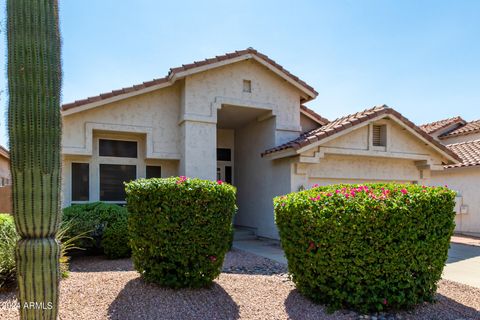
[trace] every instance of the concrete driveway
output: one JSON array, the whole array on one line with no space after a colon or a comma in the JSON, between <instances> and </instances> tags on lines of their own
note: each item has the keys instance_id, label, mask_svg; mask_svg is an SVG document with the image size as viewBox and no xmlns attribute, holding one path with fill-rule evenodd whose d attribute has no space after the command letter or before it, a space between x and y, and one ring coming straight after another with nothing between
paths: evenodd
<instances>
[{"instance_id":1,"label":"concrete driveway","mask_svg":"<svg viewBox=\"0 0 480 320\"><path fill-rule=\"evenodd\" d=\"M475 287L480 288L480 245L469 245L452 242L449 252L449 257L442 276L445 279ZM281 249L277 241L248 239L243 240L234 241L233 247L262 256L278 262L286 264L287 262L282 249Z\"/></svg>"},{"instance_id":2,"label":"concrete driveway","mask_svg":"<svg viewBox=\"0 0 480 320\"><path fill-rule=\"evenodd\" d=\"M480 246L461 244L452 242L449 252L449 257L442 276L445 279L461 283L475 287L480 288Z\"/></svg>"}]
</instances>

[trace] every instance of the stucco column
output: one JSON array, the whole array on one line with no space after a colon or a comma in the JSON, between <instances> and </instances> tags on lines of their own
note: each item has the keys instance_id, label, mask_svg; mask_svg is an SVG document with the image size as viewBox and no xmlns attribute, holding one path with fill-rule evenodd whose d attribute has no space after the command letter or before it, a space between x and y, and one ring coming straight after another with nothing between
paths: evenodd
<instances>
[{"instance_id":1,"label":"stucco column","mask_svg":"<svg viewBox=\"0 0 480 320\"><path fill-rule=\"evenodd\" d=\"M195 177L203 179L214 180L216 179L216 125L217 124L197 121L186 120L181 123L181 131L182 137L181 158L179 171L180 175L184 175L188 177Z\"/></svg>"}]
</instances>

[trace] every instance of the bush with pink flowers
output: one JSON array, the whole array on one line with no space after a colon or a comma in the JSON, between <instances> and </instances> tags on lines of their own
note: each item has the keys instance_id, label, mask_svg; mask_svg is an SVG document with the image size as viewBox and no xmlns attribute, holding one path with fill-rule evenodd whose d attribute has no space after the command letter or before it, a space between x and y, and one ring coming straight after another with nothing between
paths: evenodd
<instances>
[{"instance_id":1,"label":"bush with pink flowers","mask_svg":"<svg viewBox=\"0 0 480 320\"><path fill-rule=\"evenodd\" d=\"M202 287L210 285L215 278L220 274L225 254L229 250L231 241L233 216L236 210L236 189L232 186L221 181L212 181L179 177L162 179L140 179L126 184L127 202L127 207L130 213L128 224L133 263L136 269L146 281L169 287Z\"/></svg>"},{"instance_id":2,"label":"bush with pink flowers","mask_svg":"<svg viewBox=\"0 0 480 320\"><path fill-rule=\"evenodd\" d=\"M445 187L428 187L416 185L386 184L368 184L364 185L338 185L319 187L274 198L275 217L292 279L301 293L316 302L325 304L331 309L348 308L364 312L406 308L433 299L447 256L450 238L454 228L454 192Z\"/></svg>"}]
</instances>

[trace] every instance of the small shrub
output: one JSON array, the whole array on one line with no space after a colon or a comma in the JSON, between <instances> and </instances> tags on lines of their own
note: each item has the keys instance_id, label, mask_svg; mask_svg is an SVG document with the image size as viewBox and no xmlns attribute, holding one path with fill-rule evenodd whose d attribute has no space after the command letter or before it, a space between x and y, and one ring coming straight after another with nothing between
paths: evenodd
<instances>
[{"instance_id":1,"label":"small shrub","mask_svg":"<svg viewBox=\"0 0 480 320\"><path fill-rule=\"evenodd\" d=\"M128 221L127 216L122 216L107 228L105 229L103 237L103 244L104 252L109 258L116 259L125 257L129 257L131 254L130 246L128 244ZM124 242L127 241L127 243Z\"/></svg>"},{"instance_id":2,"label":"small shrub","mask_svg":"<svg viewBox=\"0 0 480 320\"><path fill-rule=\"evenodd\" d=\"M182 177L162 179L140 179L126 184L127 202L127 207L130 213L129 220L129 232L131 239L132 257L136 270L140 272L146 281L153 282L169 287L201 287L208 286L220 273L225 254L229 250L233 217L236 210L236 190L233 186L220 182L210 181Z\"/></svg>"},{"instance_id":3,"label":"small shrub","mask_svg":"<svg viewBox=\"0 0 480 320\"><path fill-rule=\"evenodd\" d=\"M128 244L127 223L128 211L124 208L114 204L108 204L100 202L93 203L73 205L63 210L63 217L64 221L72 221L73 223L67 233L67 237L74 237L80 234L85 234L89 237L78 239L74 242L76 246L84 248L89 252L94 253L104 253L110 258L120 258L129 257L131 252Z\"/></svg>"},{"instance_id":4,"label":"small shrub","mask_svg":"<svg viewBox=\"0 0 480 320\"><path fill-rule=\"evenodd\" d=\"M330 310L345 308L355 309L362 312L406 308L433 299L447 256L450 238L454 228L454 203L455 193L445 187L427 187L415 185L381 184L339 185L315 188L274 199L275 216L292 279L300 292L314 301L328 305Z\"/></svg>"},{"instance_id":5,"label":"small shrub","mask_svg":"<svg viewBox=\"0 0 480 320\"><path fill-rule=\"evenodd\" d=\"M0 289L8 287L15 283L15 251L16 241L18 240L18 236L16 232L15 225L13 217L9 214L0 214Z\"/></svg>"}]
</instances>

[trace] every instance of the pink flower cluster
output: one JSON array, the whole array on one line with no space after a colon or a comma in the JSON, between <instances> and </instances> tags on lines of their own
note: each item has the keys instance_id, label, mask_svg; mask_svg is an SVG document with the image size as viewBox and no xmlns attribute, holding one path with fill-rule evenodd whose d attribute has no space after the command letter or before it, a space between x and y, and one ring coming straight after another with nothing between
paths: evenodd
<instances>
[{"instance_id":1,"label":"pink flower cluster","mask_svg":"<svg viewBox=\"0 0 480 320\"><path fill-rule=\"evenodd\" d=\"M358 193L363 193L367 194L370 198L374 199L383 200L387 198L391 195L392 191L383 187L379 189L382 191L378 196L372 189L365 185L361 185L356 187L350 188L344 187L340 189L335 190L335 194L343 195L346 199L355 197ZM329 197L333 195L332 193L327 193L323 192L315 197L311 197L310 200L314 202L319 201L323 195ZM400 191L403 195L407 195L409 191L404 188L403 187ZM393 192L397 192L396 188Z\"/></svg>"},{"instance_id":2,"label":"pink flower cluster","mask_svg":"<svg viewBox=\"0 0 480 320\"><path fill-rule=\"evenodd\" d=\"M217 184L222 185L223 183L223 181L219 180L218 179Z\"/></svg>"},{"instance_id":3,"label":"pink flower cluster","mask_svg":"<svg viewBox=\"0 0 480 320\"><path fill-rule=\"evenodd\" d=\"M177 179L176 185L177 184L181 184L187 180L187 177L185 176L180 176L178 181Z\"/></svg>"},{"instance_id":4,"label":"pink flower cluster","mask_svg":"<svg viewBox=\"0 0 480 320\"><path fill-rule=\"evenodd\" d=\"M362 185L354 188L349 188L343 187L342 189L338 189L334 192L337 194L341 194L345 196L345 198L355 197L357 194L358 193L364 192L367 193L372 193L372 191L367 187L369 186Z\"/></svg>"},{"instance_id":5,"label":"pink flower cluster","mask_svg":"<svg viewBox=\"0 0 480 320\"><path fill-rule=\"evenodd\" d=\"M209 257L209 258L211 262L215 262L217 260L216 256L212 256L214 255L210 256Z\"/></svg>"}]
</instances>

